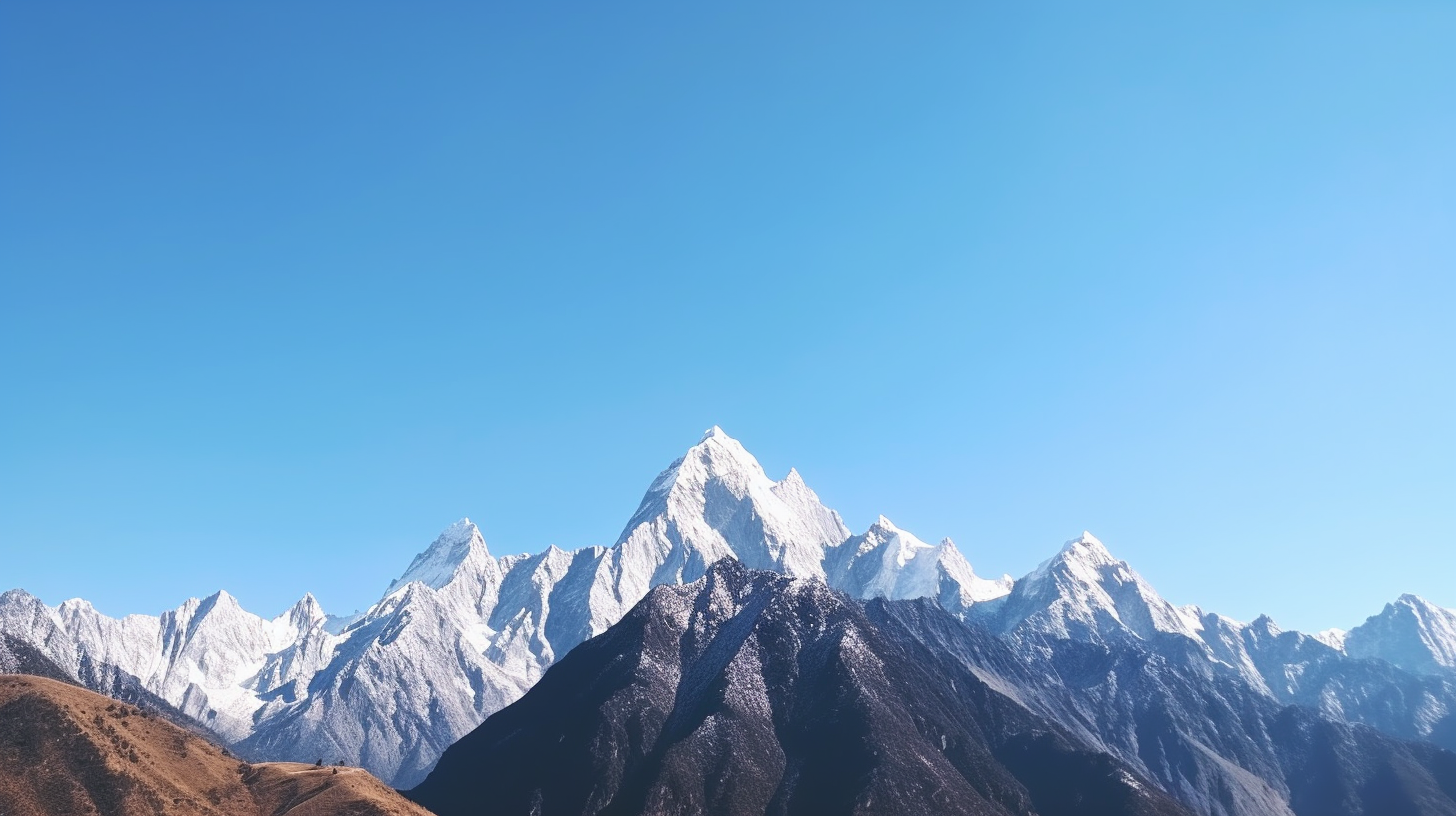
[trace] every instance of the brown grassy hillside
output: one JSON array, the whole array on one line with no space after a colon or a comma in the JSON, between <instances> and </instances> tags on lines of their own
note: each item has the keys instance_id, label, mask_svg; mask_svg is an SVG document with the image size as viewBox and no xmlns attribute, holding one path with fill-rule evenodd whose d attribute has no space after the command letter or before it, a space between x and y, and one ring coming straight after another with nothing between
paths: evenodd
<instances>
[{"instance_id":1,"label":"brown grassy hillside","mask_svg":"<svg viewBox=\"0 0 1456 816\"><path fill-rule=\"evenodd\" d=\"M43 678L21 675L4 675L0 679L0 812L8 816L428 816L428 812L400 796L363 770L284 763L248 764L226 754L222 749L159 718L84 689Z\"/></svg>"}]
</instances>

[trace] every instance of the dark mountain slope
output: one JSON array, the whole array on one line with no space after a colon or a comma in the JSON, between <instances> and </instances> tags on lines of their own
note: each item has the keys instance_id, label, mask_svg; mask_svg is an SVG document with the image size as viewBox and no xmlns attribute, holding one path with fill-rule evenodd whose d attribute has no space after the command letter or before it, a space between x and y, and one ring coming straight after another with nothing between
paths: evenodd
<instances>
[{"instance_id":1,"label":"dark mountain slope","mask_svg":"<svg viewBox=\"0 0 1456 816\"><path fill-rule=\"evenodd\" d=\"M887 638L914 642L973 672L1084 739L1086 744L1106 750L1199 812L1216 816L1267 816L1292 813L1301 816L1383 816L1400 813L1440 816L1456 813L1456 755L1429 745L1399 741L1369 727L1328 720L1310 708L1284 705L1260 693L1209 657L1194 641L1172 634L1100 644L1045 636L1011 645L975 622L963 623L929 602L868 603L866 614Z\"/></svg>"},{"instance_id":2,"label":"dark mountain slope","mask_svg":"<svg viewBox=\"0 0 1456 816\"><path fill-rule=\"evenodd\" d=\"M1329 718L1367 725L1399 739L1428 741L1449 750L1456 750L1456 671L1436 668L1425 674L1405 670L1381 658L1350 657L1311 637L1298 632L1280 630L1266 617L1261 617L1242 630L1245 648L1276 700L1318 709Z\"/></svg>"},{"instance_id":3,"label":"dark mountain slope","mask_svg":"<svg viewBox=\"0 0 1456 816\"><path fill-rule=\"evenodd\" d=\"M178 726L198 734L211 741L220 742L216 735L156 695L146 690L136 678L112 666L97 663L86 657L81 658L78 676L73 676L38 648L21 638L5 633L0 633L0 674L28 675L80 686L159 715Z\"/></svg>"},{"instance_id":4,"label":"dark mountain slope","mask_svg":"<svg viewBox=\"0 0 1456 816\"><path fill-rule=\"evenodd\" d=\"M75 679L39 649L27 641L8 633L0 632L0 674L24 674L42 677L66 683L74 683Z\"/></svg>"},{"instance_id":5,"label":"dark mountain slope","mask_svg":"<svg viewBox=\"0 0 1456 816\"><path fill-rule=\"evenodd\" d=\"M878 632L859 605L815 582L797 582L724 560L693 585L657 588L614 627L568 654L525 696L450 748L427 780L408 795L444 816L475 814L906 814L1183 814L1189 812L1113 758L1081 747L1066 732L990 687L960 662L946 660L914 641L897 643Z\"/></svg>"}]
</instances>

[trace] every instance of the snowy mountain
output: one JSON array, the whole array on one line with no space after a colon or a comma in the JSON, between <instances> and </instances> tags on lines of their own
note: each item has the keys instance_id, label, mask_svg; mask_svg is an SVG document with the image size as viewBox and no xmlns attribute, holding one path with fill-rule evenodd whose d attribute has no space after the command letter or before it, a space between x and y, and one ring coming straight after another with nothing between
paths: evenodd
<instances>
[{"instance_id":1,"label":"snowy mountain","mask_svg":"<svg viewBox=\"0 0 1456 816\"><path fill-rule=\"evenodd\" d=\"M971 616L955 616L930 599L857 603L815 581L790 579L724 559L693 585L658 587L608 632L574 650L525 695L450 748L424 783L407 794L443 816L479 813L482 791L489 791L492 812L501 814L780 813L1152 814L1193 812L1213 816L1443 816L1456 812L1456 754L1324 717L1310 707L1286 706L1214 667L1193 641L1174 632L1106 641L1053 637L1047 650L1025 650Z\"/></svg>"},{"instance_id":2,"label":"snowy mountain","mask_svg":"<svg viewBox=\"0 0 1456 816\"><path fill-rule=\"evenodd\" d=\"M1289 704L1254 686L1183 635L1158 632L1148 639L1126 635L1100 640L1087 637L1032 636L1025 640L1007 637L973 615L960 621L925 600L909 602L871 602L867 614L880 631L897 643L917 643L941 660L956 663L1002 694L1061 727L1090 750L1106 752L1196 812L1208 816L1388 816L1395 813L1441 815L1456 813L1456 754L1428 743L1403 741L1304 704ZM1400 707L1405 690L1395 670L1382 662L1345 660L1346 664L1393 671L1367 703ZM1363 693L1352 685L1348 690L1355 697Z\"/></svg>"},{"instance_id":3,"label":"snowy mountain","mask_svg":"<svg viewBox=\"0 0 1456 816\"><path fill-rule=\"evenodd\" d=\"M407 794L442 816L480 813L483 790L494 814L613 814L963 814L967 816L1058 816L1092 812L1114 816L1185 816L1189 812L1113 757L1083 747L1054 723L1036 716L961 665L904 637L886 637L859 605L819 583L750 570L726 558L689 586L659 586L606 634L580 647L551 669L527 695L450 748L427 781Z\"/></svg>"},{"instance_id":4,"label":"snowy mountain","mask_svg":"<svg viewBox=\"0 0 1456 816\"><path fill-rule=\"evenodd\" d=\"M246 612L225 591L156 616L105 617L79 599L51 609L21 592L0 596L0 629L34 645L78 677L83 669L127 676L222 736L244 754L283 760L337 759L363 766L395 785L418 783L446 747L531 687L555 660L615 623L654 586L695 581L724 556L791 576L829 581L861 598L931 596L960 611L1009 591L1010 580L981 580L949 540L933 547L883 521L854 538L836 513L824 506L795 470L775 483L741 444L715 427L655 479L613 546L500 557L491 554L478 528L466 518L450 527L412 561L372 607L351 619L329 618L310 595L271 621Z\"/></svg>"},{"instance_id":5,"label":"snowy mountain","mask_svg":"<svg viewBox=\"0 0 1456 816\"><path fill-rule=\"evenodd\" d=\"M1023 655L1045 659L1081 646L1149 652L1181 670L1215 672L1281 704L1309 706L1336 720L1366 724L1398 737L1427 739L1456 748L1456 641L1453 614L1408 595L1348 634L1317 637L1281 631L1267 618L1245 623L1170 603L1094 537L1085 533L1021 580L981 578L949 539L931 545L882 518L855 536L794 471L775 482L740 444L716 427L654 479L614 545L566 551L553 547L532 555L493 556L477 527L466 518L444 530L364 612L343 618L329 616L310 595L271 620L246 611L225 591L160 614L109 618L79 599L51 608L19 589L0 595L0 628L12 653L41 656L87 687L174 708L251 757L312 762L319 757L359 764L400 788L419 782L447 747L524 693L571 649L610 628L654 587L695 582L722 557L803 580L823 581L857 599L925 599L994 633Z\"/></svg>"},{"instance_id":6,"label":"snowy mountain","mask_svg":"<svg viewBox=\"0 0 1456 816\"><path fill-rule=\"evenodd\" d=\"M1415 595L1405 594L1393 603L1386 605L1383 611L1348 632L1343 639L1344 650L1349 656L1381 659L1408 671L1420 674L1439 674L1456 670L1456 611L1437 606Z\"/></svg>"},{"instance_id":7,"label":"snowy mountain","mask_svg":"<svg viewBox=\"0 0 1456 816\"><path fill-rule=\"evenodd\" d=\"M1267 615L1245 624L1192 606L1178 607L1164 599L1150 583L1087 532L1017 582L1006 597L974 606L968 616L1010 644L1023 659L1085 661L1089 654L1147 654L1169 673L1184 672L1191 676L1216 676L1278 704L1305 706L1332 720L1370 726L1397 738L1427 740L1456 751L1456 672L1442 669L1433 654L1440 655L1448 612L1417 600L1398 603L1343 639L1347 649L1352 638L1357 648L1346 653L1323 638L1282 630ZM1371 644L1389 644L1381 654ZM1089 712L1079 718L1106 716Z\"/></svg>"},{"instance_id":8,"label":"snowy mountain","mask_svg":"<svg viewBox=\"0 0 1456 816\"><path fill-rule=\"evenodd\" d=\"M0 628L35 645L49 658L78 679L87 674L125 676L228 741L240 740L251 732L254 714L263 706L262 693L296 677L313 675L332 650L332 637L321 631L322 613L311 595L271 622L243 610L233 597L222 591L202 600L194 598L159 616L132 615L118 620L101 614L84 600L69 600L52 610L23 591L13 590L0 597ZM314 641L312 662L305 658L298 645Z\"/></svg>"},{"instance_id":9,"label":"snowy mountain","mask_svg":"<svg viewBox=\"0 0 1456 816\"><path fill-rule=\"evenodd\" d=\"M825 560L827 583L855 597L865 599L880 597L895 600L924 597L937 599L948 611L965 612L974 604L992 600L1011 593L1013 582L1009 575L997 580L979 578L949 538L934 546L897 527L881 515L869 530L830 549Z\"/></svg>"},{"instance_id":10,"label":"snowy mountain","mask_svg":"<svg viewBox=\"0 0 1456 816\"><path fill-rule=\"evenodd\" d=\"M1195 612L1171 605L1124 561L1117 560L1098 539L1085 531L1080 537L1067 542L1058 554L1015 583L1004 600L977 612L984 618L993 618L1003 633L1022 638L1033 635L1101 641L1131 636L1147 640L1162 634L1174 634L1197 640L1201 624Z\"/></svg>"}]
</instances>

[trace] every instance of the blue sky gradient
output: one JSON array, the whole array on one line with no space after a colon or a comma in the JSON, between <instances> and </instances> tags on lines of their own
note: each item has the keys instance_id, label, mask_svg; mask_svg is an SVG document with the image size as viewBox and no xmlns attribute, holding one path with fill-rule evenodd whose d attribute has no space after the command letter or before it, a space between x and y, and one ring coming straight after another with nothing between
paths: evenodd
<instances>
[{"instance_id":1,"label":"blue sky gradient","mask_svg":"<svg viewBox=\"0 0 1456 816\"><path fill-rule=\"evenodd\" d=\"M982 574L1024 573L1085 527L1171 598L1246 619L1267 611L1288 628L1349 627L1407 590L1456 608L1456 430L1456 7L1446 3L1010 4L462 4L423 11L382 3L227 8L220 5L1 3L0 25L0 587L23 586L51 603L82 595L110 614L160 610L221 587L270 616L310 589L335 613L368 605L442 526L469 514L497 553L611 543L654 475L715 423L743 441L776 478L793 466L857 532L881 513L925 539L953 536Z\"/></svg>"}]
</instances>

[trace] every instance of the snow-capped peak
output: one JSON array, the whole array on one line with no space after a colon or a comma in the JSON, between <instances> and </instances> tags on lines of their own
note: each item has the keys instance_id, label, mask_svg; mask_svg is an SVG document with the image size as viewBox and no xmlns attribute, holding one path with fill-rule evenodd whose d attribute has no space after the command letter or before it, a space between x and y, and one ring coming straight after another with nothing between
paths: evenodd
<instances>
[{"instance_id":1,"label":"snow-capped peak","mask_svg":"<svg viewBox=\"0 0 1456 816\"><path fill-rule=\"evenodd\" d=\"M770 481L756 458L737 440L723 432L718 426L714 426L703 437L698 444L689 449L675 467L680 480L684 475L695 477L701 475L737 483L760 480Z\"/></svg>"},{"instance_id":2,"label":"snow-capped peak","mask_svg":"<svg viewBox=\"0 0 1456 816\"><path fill-rule=\"evenodd\" d=\"M830 584L860 598L882 597L893 600L926 597L936 598L949 610L960 612L977 603L1005 595L1011 588L1011 581L991 581L978 577L948 537L933 546L900 528L881 514L865 532L832 549L826 557L826 574Z\"/></svg>"},{"instance_id":3,"label":"snow-capped peak","mask_svg":"<svg viewBox=\"0 0 1456 816\"><path fill-rule=\"evenodd\" d=\"M273 620L277 622L287 622L300 630L304 630L321 621L327 617L322 607L311 592L307 593L288 610Z\"/></svg>"},{"instance_id":4,"label":"snow-capped peak","mask_svg":"<svg viewBox=\"0 0 1456 816\"><path fill-rule=\"evenodd\" d=\"M324 622L328 617L311 592L306 594L288 610L269 622L271 647L273 651L278 651L295 642L299 636Z\"/></svg>"},{"instance_id":5,"label":"snow-capped peak","mask_svg":"<svg viewBox=\"0 0 1456 816\"><path fill-rule=\"evenodd\" d=\"M887 517L881 514L876 519L867 532L871 532L886 535L892 534L900 532L900 529L893 524Z\"/></svg>"},{"instance_id":6,"label":"snow-capped peak","mask_svg":"<svg viewBox=\"0 0 1456 816\"><path fill-rule=\"evenodd\" d=\"M66 617L78 614L92 614L97 612L93 604L84 598L73 598L62 601L57 607L57 611L62 617Z\"/></svg>"},{"instance_id":7,"label":"snow-capped peak","mask_svg":"<svg viewBox=\"0 0 1456 816\"><path fill-rule=\"evenodd\" d=\"M478 527L467 518L463 518L445 529L427 549L415 557L406 572L388 586L385 596L411 582L418 581L436 589L441 589L453 579L458 569L467 562L490 560L490 554Z\"/></svg>"},{"instance_id":8,"label":"snow-capped peak","mask_svg":"<svg viewBox=\"0 0 1456 816\"><path fill-rule=\"evenodd\" d=\"M1124 561L1117 560L1095 535L1084 531L1079 537L1069 540L1057 554L1016 583L1002 611L1002 626L1009 631L1024 627L1062 637L1097 640L1120 631L1146 639L1158 633L1179 633L1197 641L1202 625L1195 610L1179 609L1164 599Z\"/></svg>"},{"instance_id":9,"label":"snow-capped peak","mask_svg":"<svg viewBox=\"0 0 1456 816\"><path fill-rule=\"evenodd\" d=\"M1419 673L1442 672L1456 667L1456 612L1433 604L1414 594L1404 594L1394 602L1386 605L1382 611L1348 633L1345 639L1345 651L1353 657L1382 659L1401 668Z\"/></svg>"},{"instance_id":10,"label":"snow-capped peak","mask_svg":"<svg viewBox=\"0 0 1456 816\"><path fill-rule=\"evenodd\" d=\"M225 590L219 589L218 591L200 601L194 614L194 619L200 619L220 612L227 615L246 614L237 599Z\"/></svg>"},{"instance_id":11,"label":"snow-capped peak","mask_svg":"<svg viewBox=\"0 0 1456 816\"><path fill-rule=\"evenodd\" d=\"M1090 566L1097 567L1112 565L1118 562L1102 542L1088 531L1083 531L1081 535L1064 543L1059 553L1059 557L1065 560L1075 560L1080 563Z\"/></svg>"},{"instance_id":12,"label":"snow-capped peak","mask_svg":"<svg viewBox=\"0 0 1456 816\"><path fill-rule=\"evenodd\" d=\"M629 568L648 572L641 577L623 576L636 586L622 597L640 597L653 583L694 579L706 566L724 557L737 557L753 568L778 570L800 577L822 577L824 548L841 542L850 535L837 514L823 506L796 471L777 484L767 476L759 462L738 442L715 425L702 439L656 478L616 542L618 560L643 563Z\"/></svg>"},{"instance_id":13,"label":"snow-capped peak","mask_svg":"<svg viewBox=\"0 0 1456 816\"><path fill-rule=\"evenodd\" d=\"M1266 637L1276 637L1285 631L1267 614L1261 614L1248 624L1248 628Z\"/></svg>"}]
</instances>

